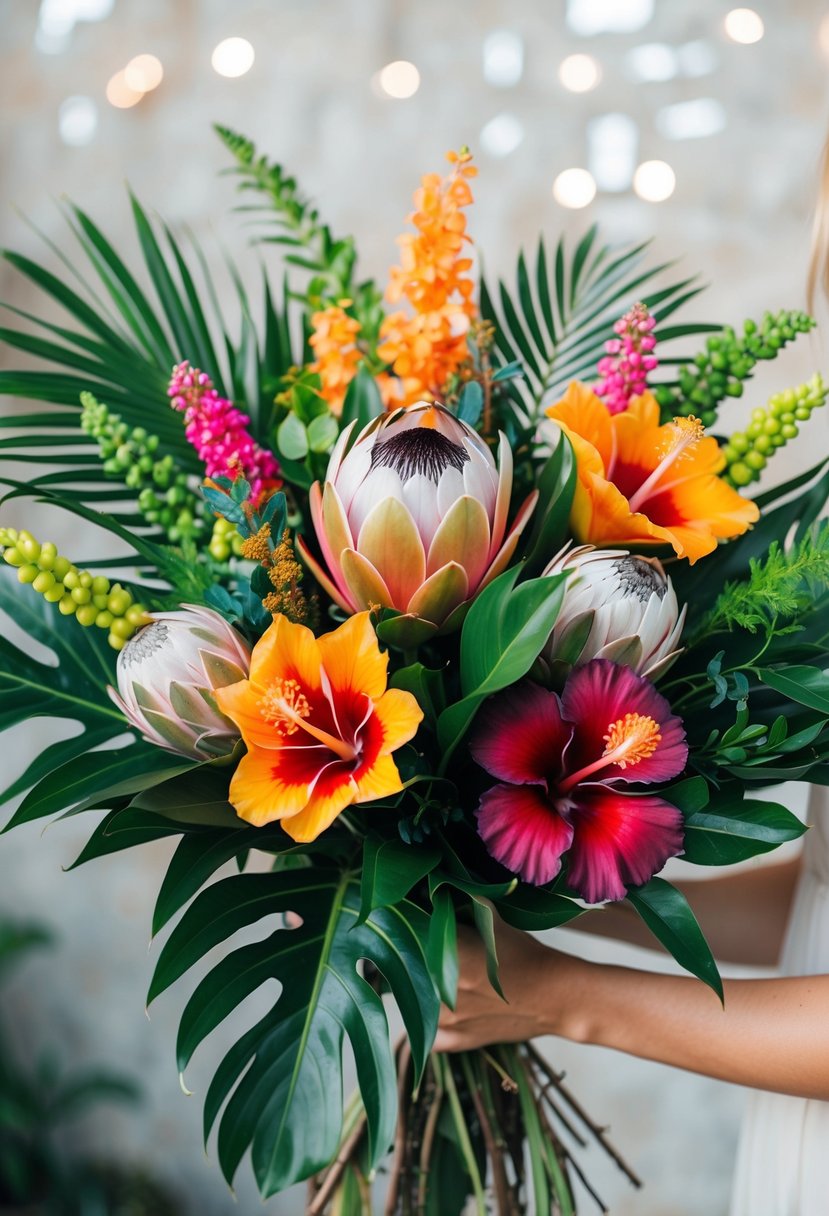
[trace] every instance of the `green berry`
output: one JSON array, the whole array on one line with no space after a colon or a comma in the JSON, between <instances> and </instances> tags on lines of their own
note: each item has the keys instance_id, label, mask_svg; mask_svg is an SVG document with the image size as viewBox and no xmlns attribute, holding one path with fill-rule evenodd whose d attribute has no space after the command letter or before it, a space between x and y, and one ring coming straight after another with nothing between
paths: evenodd
<instances>
[{"instance_id":1,"label":"green berry","mask_svg":"<svg viewBox=\"0 0 829 1216\"><path fill-rule=\"evenodd\" d=\"M740 487L749 485L754 479L754 474L751 468L743 462L738 461L729 468L729 477L736 486Z\"/></svg>"}]
</instances>

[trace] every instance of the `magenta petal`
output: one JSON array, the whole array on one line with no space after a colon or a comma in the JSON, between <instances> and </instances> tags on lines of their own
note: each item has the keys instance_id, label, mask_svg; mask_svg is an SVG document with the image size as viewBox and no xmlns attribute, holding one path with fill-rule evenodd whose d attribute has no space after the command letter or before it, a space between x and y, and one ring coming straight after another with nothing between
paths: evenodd
<instances>
[{"instance_id":1,"label":"magenta petal","mask_svg":"<svg viewBox=\"0 0 829 1216\"><path fill-rule=\"evenodd\" d=\"M628 795L597 785L579 787L573 807L574 836L568 859L568 882L588 903L623 899L628 885L638 886L646 882L661 869L670 857L678 855L683 850L683 819L678 809L653 795Z\"/></svg>"},{"instance_id":2,"label":"magenta petal","mask_svg":"<svg viewBox=\"0 0 829 1216\"><path fill-rule=\"evenodd\" d=\"M629 668L604 659L596 659L571 672L561 698L563 717L574 725L574 737L567 754L567 771L572 773L598 760L605 750L605 736L610 726L630 713L650 717L659 725L661 740L652 755L624 769L613 764L596 774L595 779L643 783L671 780L683 770L687 762L688 748L681 719L672 713L668 702L647 679L638 675Z\"/></svg>"},{"instance_id":3,"label":"magenta petal","mask_svg":"<svg viewBox=\"0 0 829 1216\"><path fill-rule=\"evenodd\" d=\"M534 885L542 885L552 880L561 868L561 856L570 846L573 836L573 828L552 806L537 787L498 785L482 794L477 815L478 831L492 857L525 881Z\"/></svg>"},{"instance_id":4,"label":"magenta petal","mask_svg":"<svg viewBox=\"0 0 829 1216\"><path fill-rule=\"evenodd\" d=\"M562 754L572 734L572 728L562 720L560 703L556 694L528 681L517 685L491 699L481 711L470 745L471 754L478 764L499 779L517 784L544 784L560 775Z\"/></svg>"}]
</instances>

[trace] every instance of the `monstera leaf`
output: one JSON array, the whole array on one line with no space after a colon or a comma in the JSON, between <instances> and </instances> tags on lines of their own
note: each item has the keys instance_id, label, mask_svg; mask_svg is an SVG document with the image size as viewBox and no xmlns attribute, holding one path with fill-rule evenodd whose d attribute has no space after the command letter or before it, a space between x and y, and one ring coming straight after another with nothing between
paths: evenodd
<instances>
[{"instance_id":1,"label":"monstera leaf","mask_svg":"<svg viewBox=\"0 0 829 1216\"><path fill-rule=\"evenodd\" d=\"M375 909L362 923L359 875L319 866L293 872L237 875L212 884L196 898L170 936L160 956L148 997L152 1000L231 934L274 914L292 912L302 919L299 929L278 928L265 940L242 946L225 956L200 982L183 1012L178 1039L178 1061L182 1071L203 1039L261 984L276 978L283 988L274 1009L236 1043L219 1067L205 1100L205 1133L207 1137L225 1101L217 1138L221 1168L230 1182L248 1148L261 1194L266 1197L324 1168L336 1154L342 1129L343 1049L346 1036L351 1044L366 1113L370 1160L373 1168L387 1151L393 1139L397 1102L394 1064L382 1000L360 972L361 959L370 962L385 979L399 1007L411 1045L416 1078L422 1071L436 1031L439 1000L424 956L428 919L423 911L405 899L395 906Z\"/></svg>"}]
</instances>

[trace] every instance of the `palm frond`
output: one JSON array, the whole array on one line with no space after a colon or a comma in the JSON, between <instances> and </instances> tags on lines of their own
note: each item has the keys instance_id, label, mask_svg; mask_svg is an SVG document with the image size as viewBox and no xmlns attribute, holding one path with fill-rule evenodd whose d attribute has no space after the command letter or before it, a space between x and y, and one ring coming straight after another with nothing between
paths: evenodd
<instances>
[{"instance_id":1,"label":"palm frond","mask_svg":"<svg viewBox=\"0 0 829 1216\"><path fill-rule=\"evenodd\" d=\"M550 259L542 237L537 248L532 273L523 250L518 259L514 292L500 280L496 296L481 279L481 312L496 328L495 344L496 362L500 367L518 361L523 367L527 378L510 380L508 390L519 419L530 426L536 421L545 402L561 394L568 382L594 370L614 322L625 307L640 299L647 305L660 325L703 289L695 278L686 278L664 288L648 290L650 285L673 264L668 263L642 268L647 242L616 251L609 245L597 245L598 228L593 225L569 257L562 238ZM714 332L720 326L691 323L658 330L661 342L689 334Z\"/></svg>"}]
</instances>

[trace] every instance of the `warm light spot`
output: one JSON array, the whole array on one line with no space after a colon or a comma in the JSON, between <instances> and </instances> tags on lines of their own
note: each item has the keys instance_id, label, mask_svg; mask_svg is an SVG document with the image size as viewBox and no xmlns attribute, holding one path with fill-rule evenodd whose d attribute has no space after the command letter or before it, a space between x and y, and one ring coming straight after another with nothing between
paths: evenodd
<instances>
[{"instance_id":1,"label":"warm light spot","mask_svg":"<svg viewBox=\"0 0 829 1216\"><path fill-rule=\"evenodd\" d=\"M630 713L610 724L603 738L606 745L603 756L622 769L631 767L648 758L654 753L661 741L661 733L658 725L652 717L635 713Z\"/></svg>"},{"instance_id":2,"label":"warm light spot","mask_svg":"<svg viewBox=\"0 0 829 1216\"><path fill-rule=\"evenodd\" d=\"M145 93L153 90L161 83L163 76L163 68L159 59L151 54L141 54L131 59L124 70L124 78L127 85L135 91Z\"/></svg>"},{"instance_id":3,"label":"warm light spot","mask_svg":"<svg viewBox=\"0 0 829 1216\"><path fill-rule=\"evenodd\" d=\"M143 91L132 88L127 83L124 70L121 70L111 77L106 87L106 97L110 104L117 108L129 108L139 103L144 95Z\"/></svg>"},{"instance_id":4,"label":"warm light spot","mask_svg":"<svg viewBox=\"0 0 829 1216\"><path fill-rule=\"evenodd\" d=\"M557 176L553 185L553 196L560 205L573 209L578 209L588 206L594 199L596 192L596 184L594 178L587 170L579 168L571 168L564 171Z\"/></svg>"},{"instance_id":5,"label":"warm light spot","mask_svg":"<svg viewBox=\"0 0 829 1216\"><path fill-rule=\"evenodd\" d=\"M378 81L380 89L386 96L396 99L407 99L413 96L418 91L420 84L420 73L414 64L405 60L398 60L388 64L379 72Z\"/></svg>"},{"instance_id":6,"label":"warm light spot","mask_svg":"<svg viewBox=\"0 0 829 1216\"><path fill-rule=\"evenodd\" d=\"M638 166L634 175L633 184L636 194L645 201L652 202L663 202L673 194L676 183L676 176L670 165L660 160L645 161Z\"/></svg>"},{"instance_id":7,"label":"warm light spot","mask_svg":"<svg viewBox=\"0 0 829 1216\"><path fill-rule=\"evenodd\" d=\"M764 22L757 12L749 8L737 8L729 12L725 18L724 25L726 34L732 41L742 44L752 44L761 40L764 34Z\"/></svg>"},{"instance_id":8,"label":"warm light spot","mask_svg":"<svg viewBox=\"0 0 829 1216\"><path fill-rule=\"evenodd\" d=\"M820 23L818 35L818 39L820 47L824 55L829 58L829 13L823 17Z\"/></svg>"},{"instance_id":9,"label":"warm light spot","mask_svg":"<svg viewBox=\"0 0 829 1216\"><path fill-rule=\"evenodd\" d=\"M59 134L63 142L70 146L83 146L91 141L96 131L98 118L97 108L93 100L85 96L77 95L66 98L59 108L58 119Z\"/></svg>"},{"instance_id":10,"label":"warm light spot","mask_svg":"<svg viewBox=\"0 0 829 1216\"><path fill-rule=\"evenodd\" d=\"M218 74L227 78L237 78L247 73L253 65L255 57L254 48L248 40L240 37L230 37L222 41L214 48L211 58L211 65Z\"/></svg>"},{"instance_id":11,"label":"warm light spot","mask_svg":"<svg viewBox=\"0 0 829 1216\"><path fill-rule=\"evenodd\" d=\"M598 84L601 78L601 69L599 64L592 56L585 54L573 54L564 59L560 64L558 73L561 84L569 91L579 93L590 91Z\"/></svg>"}]
</instances>

